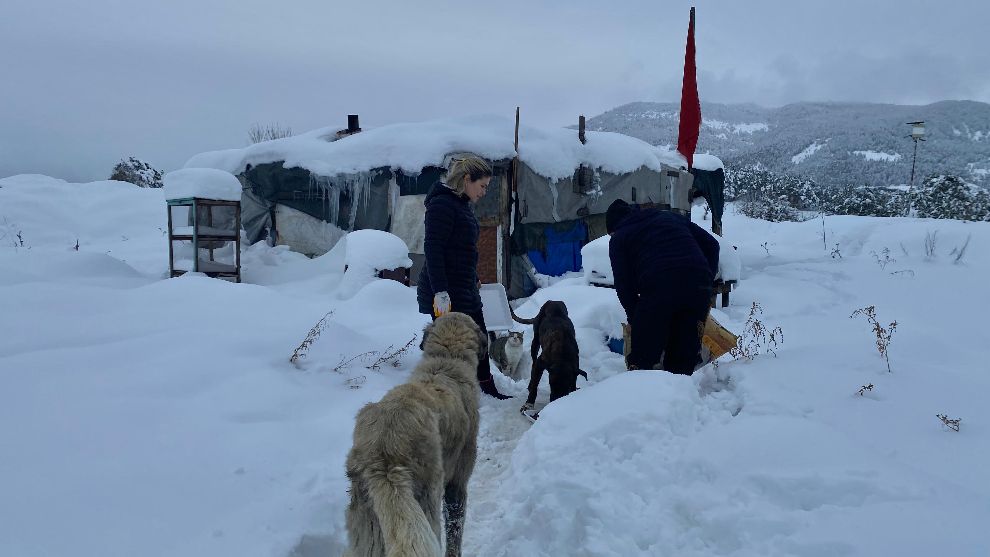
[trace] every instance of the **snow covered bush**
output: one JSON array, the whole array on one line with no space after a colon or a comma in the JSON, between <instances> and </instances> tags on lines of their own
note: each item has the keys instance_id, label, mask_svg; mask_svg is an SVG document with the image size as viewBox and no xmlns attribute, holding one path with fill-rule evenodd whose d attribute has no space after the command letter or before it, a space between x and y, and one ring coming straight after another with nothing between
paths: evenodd
<instances>
[{"instance_id":1,"label":"snow covered bush","mask_svg":"<svg viewBox=\"0 0 990 557\"><path fill-rule=\"evenodd\" d=\"M907 209L907 197L904 192L886 188L864 186L857 187L835 188L827 191L823 206L824 211L829 214L886 217L905 216Z\"/></svg>"},{"instance_id":2,"label":"snow covered bush","mask_svg":"<svg viewBox=\"0 0 990 557\"><path fill-rule=\"evenodd\" d=\"M109 179L131 183L140 187L151 188L159 188L163 187L163 175L162 171L155 169L148 163L134 157L129 157L128 161L122 160L114 167Z\"/></svg>"},{"instance_id":3,"label":"snow covered bush","mask_svg":"<svg viewBox=\"0 0 990 557\"><path fill-rule=\"evenodd\" d=\"M951 219L975 221L990 221L990 195L987 191L966 183L959 177L951 175L932 175L925 180L921 186L912 192L911 200L916 216L941 219Z\"/></svg>"},{"instance_id":4,"label":"snow covered bush","mask_svg":"<svg viewBox=\"0 0 990 557\"><path fill-rule=\"evenodd\" d=\"M793 221L798 221L802 220L800 213L788 204L784 198L777 197L756 201L745 201L737 204L739 212L748 217L755 219L767 220L772 222Z\"/></svg>"},{"instance_id":5,"label":"snow covered bush","mask_svg":"<svg viewBox=\"0 0 990 557\"><path fill-rule=\"evenodd\" d=\"M726 199L738 201L739 211L748 217L776 222L805 220L801 211L819 210L820 201L819 187L812 181L796 177L777 174L758 167L751 166L733 170L728 170L726 174Z\"/></svg>"}]
</instances>

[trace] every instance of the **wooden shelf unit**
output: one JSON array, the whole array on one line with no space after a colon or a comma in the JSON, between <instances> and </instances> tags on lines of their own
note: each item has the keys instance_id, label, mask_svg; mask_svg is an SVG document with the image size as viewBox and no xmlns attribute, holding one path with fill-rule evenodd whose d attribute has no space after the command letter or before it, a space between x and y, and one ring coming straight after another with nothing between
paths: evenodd
<instances>
[{"instance_id":1,"label":"wooden shelf unit","mask_svg":"<svg viewBox=\"0 0 990 557\"><path fill-rule=\"evenodd\" d=\"M169 269L171 277L179 276L187 272L201 272L214 278L233 279L236 283L241 283L240 254L241 249L240 240L241 216L240 201L216 200L196 197L167 200L169 255ZM175 265L174 241L192 241L193 252L192 269L177 269ZM234 212L234 229L214 227L213 209L217 207L232 207ZM233 265L214 261L214 253L218 242L233 242L235 263ZM174 207L189 207L192 225L176 228L173 223L172 213ZM209 250L209 260L200 260L200 249ZM201 222L200 209L205 209L206 222ZM201 248L202 242L207 245Z\"/></svg>"}]
</instances>

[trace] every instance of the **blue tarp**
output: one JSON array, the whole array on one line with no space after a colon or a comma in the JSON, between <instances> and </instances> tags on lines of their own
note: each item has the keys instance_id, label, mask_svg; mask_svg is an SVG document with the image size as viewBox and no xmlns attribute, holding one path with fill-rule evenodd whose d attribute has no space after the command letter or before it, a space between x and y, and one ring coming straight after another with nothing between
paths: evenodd
<instances>
[{"instance_id":1,"label":"blue tarp","mask_svg":"<svg viewBox=\"0 0 990 557\"><path fill-rule=\"evenodd\" d=\"M552 276L559 276L567 272L580 270L582 266L581 249L588 237L588 230L586 224L578 219L569 230L559 231L559 226L547 226L544 231L546 245L545 252L538 250L530 250L527 254L537 271L541 274Z\"/></svg>"}]
</instances>

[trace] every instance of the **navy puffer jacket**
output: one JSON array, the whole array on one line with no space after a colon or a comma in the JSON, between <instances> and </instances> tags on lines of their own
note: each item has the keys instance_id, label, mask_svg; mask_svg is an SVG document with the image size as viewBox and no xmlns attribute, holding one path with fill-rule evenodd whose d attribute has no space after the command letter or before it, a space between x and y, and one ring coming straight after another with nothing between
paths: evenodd
<instances>
[{"instance_id":1,"label":"navy puffer jacket","mask_svg":"<svg viewBox=\"0 0 990 557\"><path fill-rule=\"evenodd\" d=\"M648 208L633 210L618 224L609 241L609 251L615 286L621 303L628 313L636 306L637 295L649 293L659 288L669 289L672 283L683 283L685 279L697 281L700 286L711 286L718 268L719 244L710 234L687 218L669 211Z\"/></svg>"},{"instance_id":2,"label":"navy puffer jacket","mask_svg":"<svg viewBox=\"0 0 990 557\"><path fill-rule=\"evenodd\" d=\"M426 261L418 279L417 296L420 313L432 314L434 293L445 291L450 295L452 310L467 313L481 312L482 304L477 285L478 278L477 274L479 225L467 198L457 193L439 182L434 185L425 200L425 235L424 248Z\"/></svg>"}]
</instances>

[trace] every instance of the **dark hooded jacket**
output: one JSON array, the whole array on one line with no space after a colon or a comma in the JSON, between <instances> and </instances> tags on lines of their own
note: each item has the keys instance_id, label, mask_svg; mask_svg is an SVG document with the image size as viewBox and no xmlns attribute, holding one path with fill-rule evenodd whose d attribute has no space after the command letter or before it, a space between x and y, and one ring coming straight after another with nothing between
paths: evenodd
<instances>
[{"instance_id":1,"label":"dark hooded jacket","mask_svg":"<svg viewBox=\"0 0 990 557\"><path fill-rule=\"evenodd\" d=\"M648 208L644 209L632 209L616 226L609 243L609 251L615 285L620 302L631 316L639 295L646 295L660 288L669 288L674 284L682 284L686 278L698 282L700 286L711 286L718 269L719 244L716 239L686 217L669 211Z\"/></svg>"},{"instance_id":2,"label":"dark hooded jacket","mask_svg":"<svg viewBox=\"0 0 990 557\"><path fill-rule=\"evenodd\" d=\"M432 314L434 294L438 292L447 291L451 299L452 310L467 313L480 313L482 305L477 283L479 225L467 197L456 193L441 183L436 183L426 197L425 230L424 248L426 260L418 279L417 296L420 313Z\"/></svg>"}]
</instances>

